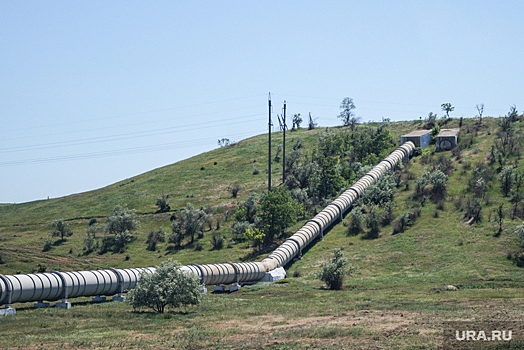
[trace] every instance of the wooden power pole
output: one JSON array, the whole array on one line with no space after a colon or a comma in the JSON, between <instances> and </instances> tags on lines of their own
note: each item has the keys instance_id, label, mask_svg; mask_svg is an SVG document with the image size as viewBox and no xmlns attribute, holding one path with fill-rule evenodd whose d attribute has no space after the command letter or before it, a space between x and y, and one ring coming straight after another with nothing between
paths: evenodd
<instances>
[{"instance_id":1,"label":"wooden power pole","mask_svg":"<svg viewBox=\"0 0 524 350\"><path fill-rule=\"evenodd\" d=\"M268 150L268 192L272 191L271 190L271 139L271 129L272 125L271 118L271 96L269 92L268 105L268 116L269 114L268 121L268 125L269 133L268 131L269 136L268 141L269 139L268 145L269 143Z\"/></svg>"}]
</instances>

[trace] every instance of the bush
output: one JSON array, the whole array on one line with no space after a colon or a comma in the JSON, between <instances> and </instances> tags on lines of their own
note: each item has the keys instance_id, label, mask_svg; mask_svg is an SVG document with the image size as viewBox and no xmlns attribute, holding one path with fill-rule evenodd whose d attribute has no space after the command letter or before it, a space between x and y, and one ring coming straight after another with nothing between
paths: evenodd
<instances>
[{"instance_id":1,"label":"bush","mask_svg":"<svg viewBox=\"0 0 524 350\"><path fill-rule=\"evenodd\" d=\"M380 232L380 223L382 220L382 218L379 212L378 207L374 206L373 206L367 215L365 219L366 226L369 230L366 236L366 238L371 239L377 239Z\"/></svg>"},{"instance_id":2,"label":"bush","mask_svg":"<svg viewBox=\"0 0 524 350\"><path fill-rule=\"evenodd\" d=\"M156 249L157 243L166 241L165 240L165 233L164 229L160 228L160 229L153 231L149 232L148 235L146 243L148 244L147 248L145 248L149 251L155 251Z\"/></svg>"},{"instance_id":3,"label":"bush","mask_svg":"<svg viewBox=\"0 0 524 350\"><path fill-rule=\"evenodd\" d=\"M235 185L231 185L228 189L232 196L232 198L237 198L238 193L240 190L240 185L238 184L233 184Z\"/></svg>"},{"instance_id":4,"label":"bush","mask_svg":"<svg viewBox=\"0 0 524 350\"><path fill-rule=\"evenodd\" d=\"M114 209L113 214L107 217L107 226L106 228L108 233L113 234L122 233L126 231L130 232L137 229L139 222L136 218L136 210L130 210L125 206L116 206Z\"/></svg>"},{"instance_id":5,"label":"bush","mask_svg":"<svg viewBox=\"0 0 524 350\"><path fill-rule=\"evenodd\" d=\"M180 266L176 261L169 260L161 263L154 273L142 273L136 287L127 294L127 302L132 305L134 309L145 307L151 308L157 312L163 313L166 306L177 308L187 305L198 305L202 299L202 295L200 291L199 279L194 275L180 270Z\"/></svg>"},{"instance_id":6,"label":"bush","mask_svg":"<svg viewBox=\"0 0 524 350\"><path fill-rule=\"evenodd\" d=\"M87 238L84 241L83 252L84 250L84 255L87 255L91 253L97 249L98 247L98 245L93 235L88 234Z\"/></svg>"},{"instance_id":7,"label":"bush","mask_svg":"<svg viewBox=\"0 0 524 350\"><path fill-rule=\"evenodd\" d=\"M521 244L524 248L524 223L523 221L523 225L520 225L516 227L515 233L521 240Z\"/></svg>"},{"instance_id":8,"label":"bush","mask_svg":"<svg viewBox=\"0 0 524 350\"><path fill-rule=\"evenodd\" d=\"M53 245L53 244L50 240L46 240L45 244L44 242L43 250L41 251L45 252L50 251L52 249Z\"/></svg>"},{"instance_id":9,"label":"bush","mask_svg":"<svg viewBox=\"0 0 524 350\"><path fill-rule=\"evenodd\" d=\"M224 240L224 238L221 233L215 232L214 234L213 232L211 239L211 243L213 247L214 250L219 250L223 248Z\"/></svg>"},{"instance_id":10,"label":"bush","mask_svg":"<svg viewBox=\"0 0 524 350\"><path fill-rule=\"evenodd\" d=\"M203 248L203 244L201 242L197 242L195 246L195 251L201 251Z\"/></svg>"},{"instance_id":11,"label":"bush","mask_svg":"<svg viewBox=\"0 0 524 350\"><path fill-rule=\"evenodd\" d=\"M398 216L393 223L393 233L391 234L396 234L404 232L407 227L412 225L414 222L415 218L415 214L411 211L407 211Z\"/></svg>"},{"instance_id":12,"label":"bush","mask_svg":"<svg viewBox=\"0 0 524 350\"><path fill-rule=\"evenodd\" d=\"M72 235L73 235L73 231L69 228L67 222L66 222L62 220L54 220L51 224L51 225L55 230L52 234L53 237L57 237L60 236L61 240L64 240L64 237L68 237Z\"/></svg>"},{"instance_id":13,"label":"bush","mask_svg":"<svg viewBox=\"0 0 524 350\"><path fill-rule=\"evenodd\" d=\"M4 254L0 251L0 264L5 264Z\"/></svg>"},{"instance_id":14,"label":"bush","mask_svg":"<svg viewBox=\"0 0 524 350\"><path fill-rule=\"evenodd\" d=\"M234 224L231 228L231 232L233 240L237 241L241 241L245 240L245 238L244 234L247 229L252 229L254 226L254 224L250 224L250 223L246 221L242 221Z\"/></svg>"},{"instance_id":15,"label":"bush","mask_svg":"<svg viewBox=\"0 0 524 350\"><path fill-rule=\"evenodd\" d=\"M350 220L347 232L348 235L356 235L362 232L363 230L362 223L363 219L363 215L360 207L355 207L351 212L350 216Z\"/></svg>"},{"instance_id":16,"label":"bush","mask_svg":"<svg viewBox=\"0 0 524 350\"><path fill-rule=\"evenodd\" d=\"M167 203L168 195L164 195L157 197L156 204L156 206L160 209L156 212L160 213L169 212L171 209L169 204Z\"/></svg>"},{"instance_id":17,"label":"bush","mask_svg":"<svg viewBox=\"0 0 524 350\"><path fill-rule=\"evenodd\" d=\"M347 258L343 256L342 250L338 248L334 250L333 256L330 260L326 261L321 265L321 269L317 275L317 278L324 282L329 289L336 290L340 290L343 284L345 276L352 274L352 269L346 270L345 268L349 263Z\"/></svg>"}]
</instances>

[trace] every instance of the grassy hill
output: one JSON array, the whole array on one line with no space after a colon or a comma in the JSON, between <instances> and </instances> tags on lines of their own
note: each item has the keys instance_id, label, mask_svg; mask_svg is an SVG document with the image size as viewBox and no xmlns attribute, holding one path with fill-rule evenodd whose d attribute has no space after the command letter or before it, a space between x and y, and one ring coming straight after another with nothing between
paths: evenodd
<instances>
[{"instance_id":1,"label":"grassy hill","mask_svg":"<svg viewBox=\"0 0 524 350\"><path fill-rule=\"evenodd\" d=\"M394 216L413 209L413 196L416 180L442 156L450 165L447 199L440 204L428 199L419 207L421 214L406 231L392 236L392 224L382 227L379 239L363 239L362 235L348 236L346 225L338 224L321 241L312 246L304 256L289 267L287 279L277 285L259 284L245 287L230 295L209 295L202 306L160 315L149 313L132 313L128 305L116 303L97 305L79 303L70 311L21 309L14 318L0 320L0 346L59 347L212 348L334 348L438 348L442 343L442 328L446 321L522 321L524 269L517 267L510 257L523 250L513 230L522 223L522 218L511 219L510 197L504 197L500 189L496 162L489 167L490 148L499 138L499 119L484 118L483 125L477 125L475 120L464 120L461 129L461 152L434 153L434 146L411 160L404 170L407 184L395 191ZM183 263L206 263L261 258L245 243L232 244L230 248L212 251L208 231L202 241L204 250L196 252L191 244L180 250L169 250L167 244L160 244L157 252L146 251L146 233L161 226L169 230L170 213L154 214L156 197L167 193L172 209L180 209L187 203L215 209L214 219L221 218L252 191L263 191L267 185L267 136L261 135L121 182L99 190L46 201L0 206L0 247L6 263L0 266L0 273L29 272L42 263L49 269L64 270L86 268L149 266L171 257ZM141 222L137 237L124 254L80 255L89 217L106 217L116 204L125 204L138 211ZM314 277L321 264L338 247L342 248L356 270L342 291L329 291ZM474 197L467 188L477 163L486 164L494 173L481 200L482 220L473 224L466 223L467 201ZM67 219L76 234L49 252L42 253L43 242L50 238L50 222L57 218ZM300 138L307 149L312 149L325 128L301 130L289 134L288 149ZM397 143L401 134L421 127L420 121L388 124L388 128ZM505 213L502 235L495 237L495 212L501 203ZM506 163L524 171L524 164L518 155L507 156ZM522 118L511 126L516 137L522 137L524 125ZM240 184L239 198L233 199L226 188L235 183ZM274 186L280 182L280 166L274 163L273 172ZM273 137L274 155L281 139L277 132ZM226 233L233 220L229 219L220 229ZM452 120L445 127L459 127L459 120ZM328 132L350 132L345 128L331 128ZM301 226L302 221L288 230L292 232ZM459 290L447 290L448 285L454 285ZM524 145L521 138L517 140L519 149Z\"/></svg>"}]
</instances>

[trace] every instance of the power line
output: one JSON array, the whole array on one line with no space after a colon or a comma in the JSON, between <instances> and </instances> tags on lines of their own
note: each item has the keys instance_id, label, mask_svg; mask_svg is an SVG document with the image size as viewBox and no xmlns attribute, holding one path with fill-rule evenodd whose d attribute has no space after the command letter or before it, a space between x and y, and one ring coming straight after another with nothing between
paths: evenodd
<instances>
[{"instance_id":1,"label":"power line","mask_svg":"<svg viewBox=\"0 0 524 350\"><path fill-rule=\"evenodd\" d=\"M178 106L146 111L108 116L96 118L88 119L80 121L61 123L43 125L14 129L4 129L4 132L8 132L25 131L29 130L47 128L59 126L80 124L91 123L95 121L106 121L110 119L117 119L132 116L142 115L147 114L161 112L171 111L179 109L190 108L227 102L250 98L257 97L265 96L265 94L258 94L254 95L234 98L216 101L212 101L182 106Z\"/></svg>"},{"instance_id":2,"label":"power line","mask_svg":"<svg viewBox=\"0 0 524 350\"><path fill-rule=\"evenodd\" d=\"M37 144L33 145L12 147L0 149L1 152L8 153L35 150L54 148L58 148L68 146L73 146L90 144L117 141L136 138L162 135L211 128L255 121L261 119L251 119L238 122L222 123L224 121L230 121L261 116L266 114L255 114L245 116L223 119L219 121L208 122L204 127L200 123L196 123L166 128L148 130L135 132L81 139L77 140L61 141L43 144Z\"/></svg>"},{"instance_id":3,"label":"power line","mask_svg":"<svg viewBox=\"0 0 524 350\"><path fill-rule=\"evenodd\" d=\"M92 152L80 154L68 155L52 157L29 159L0 162L0 167L15 166L33 164L41 164L57 162L108 157L114 156L134 154L163 151L176 148L176 149L192 147L202 145L202 142L216 141L217 136L207 138L188 141L183 141L159 144L139 147L135 147L108 151ZM253 131L230 135L230 136L235 137L258 134L264 131L255 130Z\"/></svg>"}]
</instances>

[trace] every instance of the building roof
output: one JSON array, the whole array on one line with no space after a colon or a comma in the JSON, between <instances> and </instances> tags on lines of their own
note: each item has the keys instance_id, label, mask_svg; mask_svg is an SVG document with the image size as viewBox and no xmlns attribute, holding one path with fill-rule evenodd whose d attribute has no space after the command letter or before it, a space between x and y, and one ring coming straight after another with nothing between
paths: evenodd
<instances>
[{"instance_id":1,"label":"building roof","mask_svg":"<svg viewBox=\"0 0 524 350\"><path fill-rule=\"evenodd\" d=\"M432 131L430 130L416 130L401 136L402 137L418 137L423 136L430 133Z\"/></svg>"},{"instance_id":2,"label":"building roof","mask_svg":"<svg viewBox=\"0 0 524 350\"><path fill-rule=\"evenodd\" d=\"M449 137L458 136L460 129L458 128L454 128L452 129L441 129L437 137Z\"/></svg>"}]
</instances>

